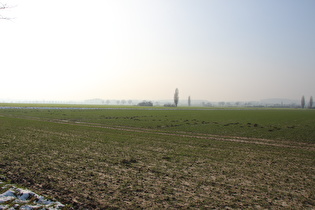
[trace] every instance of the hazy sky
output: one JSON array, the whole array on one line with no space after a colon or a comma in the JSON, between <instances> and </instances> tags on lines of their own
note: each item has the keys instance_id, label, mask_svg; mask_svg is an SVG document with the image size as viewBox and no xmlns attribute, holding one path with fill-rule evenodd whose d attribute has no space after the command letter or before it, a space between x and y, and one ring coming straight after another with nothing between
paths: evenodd
<instances>
[{"instance_id":1,"label":"hazy sky","mask_svg":"<svg viewBox=\"0 0 315 210\"><path fill-rule=\"evenodd\" d=\"M303 94L307 98L315 94L315 0L93 0L89 1L75 0L0 0L0 2L17 7L0 12L3 16L14 17L12 21L0 20L0 70L1 74L0 91L0 99L59 100L81 100L94 98L111 99L139 99L143 100L172 99L176 88L178 88L180 100L187 100L189 95L193 99L206 99L212 101L246 101L267 98L281 98L300 99Z\"/></svg>"}]
</instances>

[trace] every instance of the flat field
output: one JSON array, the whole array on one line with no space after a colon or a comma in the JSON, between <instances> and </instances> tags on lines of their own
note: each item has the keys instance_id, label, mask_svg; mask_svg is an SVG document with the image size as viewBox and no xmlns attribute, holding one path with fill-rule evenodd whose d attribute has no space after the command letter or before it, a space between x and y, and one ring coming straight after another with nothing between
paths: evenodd
<instances>
[{"instance_id":1,"label":"flat field","mask_svg":"<svg viewBox=\"0 0 315 210\"><path fill-rule=\"evenodd\" d=\"M13 181L36 192L56 199L75 208L96 209L113 208L151 208L155 209L166 208L256 208L310 209L315 208L315 110L263 109L234 110L214 109L132 109L98 109L101 107L81 107L57 109L54 105L47 109L43 107L39 108L0 109L0 173Z\"/></svg>"}]
</instances>

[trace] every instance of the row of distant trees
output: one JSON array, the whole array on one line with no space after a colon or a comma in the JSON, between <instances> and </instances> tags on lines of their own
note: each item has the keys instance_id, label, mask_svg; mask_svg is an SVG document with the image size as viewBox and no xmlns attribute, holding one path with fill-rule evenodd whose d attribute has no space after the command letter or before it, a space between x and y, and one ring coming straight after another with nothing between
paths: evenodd
<instances>
[{"instance_id":1,"label":"row of distant trees","mask_svg":"<svg viewBox=\"0 0 315 210\"><path fill-rule=\"evenodd\" d=\"M306 105L306 101L304 96L302 96L301 101L301 108L308 108L312 109L313 107L313 97L311 96L309 100L308 105ZM172 106L176 107L178 106L179 98L179 92L178 88L175 89L174 98L174 104L168 104L164 105L169 107ZM188 100L188 106L191 106L191 99L189 95ZM201 105L206 106L212 106L212 104L210 103L204 103ZM223 102L218 102L219 106L223 106L227 103ZM237 106L241 104L238 102L235 103Z\"/></svg>"},{"instance_id":2,"label":"row of distant trees","mask_svg":"<svg viewBox=\"0 0 315 210\"><path fill-rule=\"evenodd\" d=\"M128 103L130 106L132 104L132 100L117 100L116 102L119 106L119 104L123 104L123 105ZM109 104L110 102L110 100L106 100L106 103Z\"/></svg>"},{"instance_id":3,"label":"row of distant trees","mask_svg":"<svg viewBox=\"0 0 315 210\"><path fill-rule=\"evenodd\" d=\"M179 98L179 92L178 88L175 89L174 98L174 104L165 104L165 106L170 107L174 107L172 106L176 107L178 106ZM301 108L306 108L306 103L305 98L306 97L302 96L301 101ZM309 100L308 107L309 108L313 108L313 97L311 96ZM189 95L188 100L188 106L191 106L191 98ZM219 106L223 106L227 103L223 102L218 102ZM203 103L203 106L212 106L212 104L210 103ZM237 107L239 104L239 102L236 102Z\"/></svg>"},{"instance_id":4,"label":"row of distant trees","mask_svg":"<svg viewBox=\"0 0 315 210\"><path fill-rule=\"evenodd\" d=\"M313 108L313 98L312 96L310 97L308 102L306 102L305 96L302 96L300 105L297 103L292 102L291 104L264 104L253 102L220 102L216 103L204 102L203 101L201 105L207 107L219 106L236 107L242 106L249 107L267 107L265 106L272 107L294 108L302 107L300 108ZM127 105L132 105L134 101L132 100L110 100L92 99L94 100L90 100L86 101L86 103L90 103L101 104L99 103L110 105L108 104ZM175 102L171 103L164 104L165 107L177 107L179 103L179 91L177 87L175 90L174 97L173 101ZM154 106L154 105L158 106L160 105L158 101L154 102L154 104L150 101L143 101L141 102L136 105L143 106ZM187 103L189 107L190 105L191 107L191 97L189 95Z\"/></svg>"},{"instance_id":5,"label":"row of distant trees","mask_svg":"<svg viewBox=\"0 0 315 210\"><path fill-rule=\"evenodd\" d=\"M306 108L307 107L305 98L306 97L302 96L301 101L301 108ZM309 100L308 107L309 108L313 108L313 97L311 96Z\"/></svg>"}]
</instances>

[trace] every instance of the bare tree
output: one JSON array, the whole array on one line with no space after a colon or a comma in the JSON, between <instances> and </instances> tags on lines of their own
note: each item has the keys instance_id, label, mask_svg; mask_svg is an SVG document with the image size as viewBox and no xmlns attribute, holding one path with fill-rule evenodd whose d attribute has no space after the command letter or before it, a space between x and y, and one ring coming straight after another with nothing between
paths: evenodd
<instances>
[{"instance_id":1,"label":"bare tree","mask_svg":"<svg viewBox=\"0 0 315 210\"><path fill-rule=\"evenodd\" d=\"M174 96L174 103L176 107L177 107L179 99L179 93L178 88L176 88Z\"/></svg>"},{"instance_id":2,"label":"bare tree","mask_svg":"<svg viewBox=\"0 0 315 210\"><path fill-rule=\"evenodd\" d=\"M313 106L313 97L311 95L309 103L309 108L312 108Z\"/></svg>"},{"instance_id":3,"label":"bare tree","mask_svg":"<svg viewBox=\"0 0 315 210\"><path fill-rule=\"evenodd\" d=\"M2 10L10 8L7 4L4 4L0 2L0 10ZM5 17L0 14L0 19L7 20L11 20L11 18Z\"/></svg>"},{"instance_id":4,"label":"bare tree","mask_svg":"<svg viewBox=\"0 0 315 210\"><path fill-rule=\"evenodd\" d=\"M306 97L302 96L301 101L301 108L304 108L305 106L305 98Z\"/></svg>"}]
</instances>

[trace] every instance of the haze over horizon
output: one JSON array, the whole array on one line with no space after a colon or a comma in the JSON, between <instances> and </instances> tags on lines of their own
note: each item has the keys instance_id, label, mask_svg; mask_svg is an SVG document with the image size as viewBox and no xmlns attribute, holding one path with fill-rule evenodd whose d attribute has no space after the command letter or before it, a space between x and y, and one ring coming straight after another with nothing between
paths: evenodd
<instances>
[{"instance_id":1,"label":"haze over horizon","mask_svg":"<svg viewBox=\"0 0 315 210\"><path fill-rule=\"evenodd\" d=\"M306 99L315 95L314 89L315 67L315 1L311 0L256 0L225 1L217 0L154 0L150 1L140 0L77 1L4 0L0 3L16 6L0 11L0 15L15 18L10 21L0 20L0 37L2 41L0 51L1 66L0 99L67 101L77 101L95 98L108 99L133 99L148 100L173 99L175 88L179 88L180 99L202 99L212 101L257 101L268 98L285 98L299 100L304 95Z\"/></svg>"}]
</instances>

